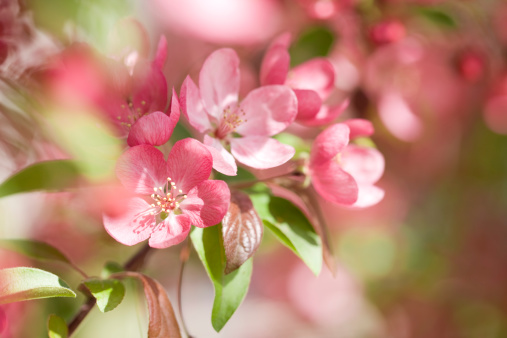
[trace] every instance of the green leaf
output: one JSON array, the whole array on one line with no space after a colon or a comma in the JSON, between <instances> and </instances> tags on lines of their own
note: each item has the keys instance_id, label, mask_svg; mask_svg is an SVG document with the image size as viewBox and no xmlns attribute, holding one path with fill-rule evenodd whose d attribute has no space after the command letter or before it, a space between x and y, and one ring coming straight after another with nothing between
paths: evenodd
<instances>
[{"instance_id":1,"label":"green leaf","mask_svg":"<svg viewBox=\"0 0 507 338\"><path fill-rule=\"evenodd\" d=\"M35 299L55 297L76 297L76 295L62 279L55 275L46 271L34 268L19 267L0 270L0 304Z\"/></svg>"},{"instance_id":2,"label":"green leaf","mask_svg":"<svg viewBox=\"0 0 507 338\"><path fill-rule=\"evenodd\" d=\"M218 172L214 172L214 179L218 180L222 180L229 183L238 183L248 181L256 180L256 177L246 169L239 167L237 169L237 175L235 176L229 176L222 174Z\"/></svg>"},{"instance_id":3,"label":"green leaf","mask_svg":"<svg viewBox=\"0 0 507 338\"><path fill-rule=\"evenodd\" d=\"M46 243L32 240L18 239L9 239L5 240L0 240L0 248L10 250L24 255L31 258L40 260L49 261L57 261L69 264L71 264L68 258L62 253L57 249L50 245Z\"/></svg>"},{"instance_id":4,"label":"green leaf","mask_svg":"<svg viewBox=\"0 0 507 338\"><path fill-rule=\"evenodd\" d=\"M68 328L64 320L60 317L56 315L52 314L49 318L48 323L48 332L49 338L64 338L68 337Z\"/></svg>"},{"instance_id":5,"label":"green leaf","mask_svg":"<svg viewBox=\"0 0 507 338\"><path fill-rule=\"evenodd\" d=\"M101 312L107 312L112 310L118 306L124 298L125 292L125 288L123 284L120 280L114 279L108 279L104 280L96 279L89 279L84 281L84 285L88 288L97 301L97 305Z\"/></svg>"},{"instance_id":6,"label":"green leaf","mask_svg":"<svg viewBox=\"0 0 507 338\"><path fill-rule=\"evenodd\" d=\"M322 265L322 243L320 238L306 217L294 204L289 201L279 197L272 196L266 193L253 193L250 197L265 226L275 234L283 244L290 248L293 252L299 256L315 275L319 275Z\"/></svg>"},{"instance_id":7,"label":"green leaf","mask_svg":"<svg viewBox=\"0 0 507 338\"><path fill-rule=\"evenodd\" d=\"M457 24L452 16L441 9L426 7L422 8L418 8L417 11L421 16L435 24L441 27L446 28L456 28Z\"/></svg>"},{"instance_id":8,"label":"green leaf","mask_svg":"<svg viewBox=\"0 0 507 338\"><path fill-rule=\"evenodd\" d=\"M221 330L239 306L247 293L252 273L252 259L250 258L236 270L226 275L224 272L226 265L225 253L223 243L221 225L204 228L193 228L190 236L194 246L214 286L215 291L215 295L212 312L212 325L217 332Z\"/></svg>"},{"instance_id":9,"label":"green leaf","mask_svg":"<svg viewBox=\"0 0 507 338\"><path fill-rule=\"evenodd\" d=\"M10 177L0 185L0 197L8 196L13 194L40 190L51 191L60 191L74 186L80 176L78 170L73 161L69 160L56 160L52 161L45 161L36 163L27 167L16 173Z\"/></svg>"},{"instance_id":10,"label":"green leaf","mask_svg":"<svg viewBox=\"0 0 507 338\"><path fill-rule=\"evenodd\" d=\"M116 262L108 261L104 266L101 272L101 277L105 279L109 278L111 274L118 273L124 271L124 269L120 264Z\"/></svg>"},{"instance_id":11,"label":"green leaf","mask_svg":"<svg viewBox=\"0 0 507 338\"><path fill-rule=\"evenodd\" d=\"M297 41L290 47L291 65L293 67L306 61L316 57L322 57L327 56L334 42L334 35L328 28L321 26L314 26L303 32Z\"/></svg>"},{"instance_id":12,"label":"green leaf","mask_svg":"<svg viewBox=\"0 0 507 338\"><path fill-rule=\"evenodd\" d=\"M308 143L309 142L306 142L301 138L295 135L288 133L281 133L273 137L282 143L285 144L292 146L295 150L296 151L294 157L295 158L299 158L303 153L309 154L310 152L310 147Z\"/></svg>"}]
</instances>

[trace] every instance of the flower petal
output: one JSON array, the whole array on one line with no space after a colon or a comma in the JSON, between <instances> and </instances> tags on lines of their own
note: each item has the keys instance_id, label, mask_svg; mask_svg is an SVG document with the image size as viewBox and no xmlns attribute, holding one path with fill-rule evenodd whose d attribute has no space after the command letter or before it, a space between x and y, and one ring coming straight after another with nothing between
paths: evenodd
<instances>
[{"instance_id":1,"label":"flower petal","mask_svg":"<svg viewBox=\"0 0 507 338\"><path fill-rule=\"evenodd\" d=\"M174 88L174 86L172 90L172 95L169 108L169 112L170 124L169 128L171 128L171 134L179 120L180 115L181 113L181 109L179 100L176 92Z\"/></svg>"},{"instance_id":2,"label":"flower petal","mask_svg":"<svg viewBox=\"0 0 507 338\"><path fill-rule=\"evenodd\" d=\"M122 154L118 160L116 167L116 175L124 186L133 192L138 194L149 195L153 193L153 188L158 187L165 184L167 176L167 167L162 153L157 149L149 145L141 145L130 148Z\"/></svg>"},{"instance_id":3,"label":"flower petal","mask_svg":"<svg viewBox=\"0 0 507 338\"><path fill-rule=\"evenodd\" d=\"M200 72L199 81L200 94L205 108L209 115L213 116L218 121L220 121L220 116L223 115L223 109L230 105L235 106L238 100L238 96L240 80L239 69L239 59L235 51L229 48L223 48L214 52L206 59Z\"/></svg>"},{"instance_id":4,"label":"flower petal","mask_svg":"<svg viewBox=\"0 0 507 338\"><path fill-rule=\"evenodd\" d=\"M322 100L316 92L312 90L293 90L296 95L298 103L298 111L296 121L312 119L319 113L322 105Z\"/></svg>"},{"instance_id":5,"label":"flower petal","mask_svg":"<svg viewBox=\"0 0 507 338\"><path fill-rule=\"evenodd\" d=\"M310 167L310 173L313 185L316 191L326 200L338 204L351 205L357 201L358 197L358 185L352 176L343 170L337 162L333 161L328 161L318 165Z\"/></svg>"},{"instance_id":6,"label":"flower petal","mask_svg":"<svg viewBox=\"0 0 507 338\"><path fill-rule=\"evenodd\" d=\"M235 129L240 135L256 136L271 136L279 133L292 123L296 117L297 113L297 99L295 94L289 87L280 85L272 85L258 88L250 92L242 102L240 108L245 115L241 118L247 119Z\"/></svg>"},{"instance_id":7,"label":"flower petal","mask_svg":"<svg viewBox=\"0 0 507 338\"><path fill-rule=\"evenodd\" d=\"M239 162L256 169L266 169L276 167L287 162L294 156L295 152L294 148L288 145L283 144L274 139L262 136L247 136L249 137L237 138L233 138L231 141L231 151L233 155Z\"/></svg>"},{"instance_id":8,"label":"flower petal","mask_svg":"<svg viewBox=\"0 0 507 338\"><path fill-rule=\"evenodd\" d=\"M329 161L344 149L347 145L349 141L349 128L344 124L334 124L327 128L317 136L312 146L310 161L310 166Z\"/></svg>"},{"instance_id":9,"label":"flower petal","mask_svg":"<svg viewBox=\"0 0 507 338\"><path fill-rule=\"evenodd\" d=\"M314 58L292 69L289 73L286 84L295 89L308 89L316 91L323 100L327 98L334 87L334 82L335 74L333 66L327 59L321 58Z\"/></svg>"},{"instance_id":10,"label":"flower petal","mask_svg":"<svg viewBox=\"0 0 507 338\"><path fill-rule=\"evenodd\" d=\"M127 142L130 147L143 144L158 146L165 144L169 139L174 129L174 125L171 125L172 122L169 116L161 112L154 112L154 113L143 116L133 125L127 138Z\"/></svg>"},{"instance_id":11,"label":"flower petal","mask_svg":"<svg viewBox=\"0 0 507 338\"><path fill-rule=\"evenodd\" d=\"M388 130L396 137L403 141L409 142L413 142L422 136L424 129L423 121L414 111L403 97L399 93L391 92L387 92L380 97L378 104L378 109L380 118Z\"/></svg>"},{"instance_id":12,"label":"flower petal","mask_svg":"<svg viewBox=\"0 0 507 338\"><path fill-rule=\"evenodd\" d=\"M340 153L340 162L343 170L351 174L358 183L359 184L372 184L378 181L384 172L385 163L383 155L377 150L373 148L361 147L353 145L349 145Z\"/></svg>"},{"instance_id":13,"label":"flower petal","mask_svg":"<svg viewBox=\"0 0 507 338\"><path fill-rule=\"evenodd\" d=\"M207 180L195 187L186 195L188 196L180 205L183 214L189 217L192 225L199 227L205 227L212 226L219 223L225 215L229 207L230 199L230 192L227 185L224 181L216 180Z\"/></svg>"},{"instance_id":14,"label":"flower petal","mask_svg":"<svg viewBox=\"0 0 507 338\"><path fill-rule=\"evenodd\" d=\"M313 118L307 119L302 119L298 118L298 122L307 126L320 126L325 125L335 120L347 108L349 104L349 100L346 100L337 106L329 107L325 105L322 105L319 111Z\"/></svg>"},{"instance_id":15,"label":"flower petal","mask_svg":"<svg viewBox=\"0 0 507 338\"><path fill-rule=\"evenodd\" d=\"M186 138L175 143L169 154L167 162L167 170L169 176L176 185L177 189L181 189L184 193L188 193L191 189L209 178L212 170L213 160L211 154L203 144L196 140L191 138Z\"/></svg>"},{"instance_id":16,"label":"flower petal","mask_svg":"<svg viewBox=\"0 0 507 338\"><path fill-rule=\"evenodd\" d=\"M213 168L224 175L233 176L237 175L237 167L236 162L234 158L222 145L220 141L205 134L204 139L204 144L210 152L213 158Z\"/></svg>"},{"instance_id":17,"label":"flower petal","mask_svg":"<svg viewBox=\"0 0 507 338\"><path fill-rule=\"evenodd\" d=\"M212 128L207 114L204 108L199 92L199 90L195 84L188 75L182 85L180 93L180 98L182 106L182 111L186 118L192 126L200 132L203 133L211 129Z\"/></svg>"},{"instance_id":18,"label":"flower petal","mask_svg":"<svg viewBox=\"0 0 507 338\"><path fill-rule=\"evenodd\" d=\"M190 230L191 223L189 218L185 215L175 215L171 212L167 218L163 222L156 231L153 232L149 240L149 245L154 248L164 248L181 243L187 236Z\"/></svg>"},{"instance_id":19,"label":"flower petal","mask_svg":"<svg viewBox=\"0 0 507 338\"><path fill-rule=\"evenodd\" d=\"M359 185L358 198L356 202L349 207L356 208L364 208L372 206L379 203L383 199L385 194L384 190L376 186L370 185Z\"/></svg>"},{"instance_id":20,"label":"flower petal","mask_svg":"<svg viewBox=\"0 0 507 338\"><path fill-rule=\"evenodd\" d=\"M290 57L287 48L277 45L275 45L269 49L266 53L264 57L261 65L260 76L260 82L262 86L278 84L281 85L285 83L289 69L290 63Z\"/></svg>"},{"instance_id":21,"label":"flower petal","mask_svg":"<svg viewBox=\"0 0 507 338\"><path fill-rule=\"evenodd\" d=\"M161 70L163 68L167 58L167 42L166 37L162 35L159 40L155 57L152 63L154 66Z\"/></svg>"},{"instance_id":22,"label":"flower petal","mask_svg":"<svg viewBox=\"0 0 507 338\"><path fill-rule=\"evenodd\" d=\"M372 123L370 121L363 119L350 119L342 122L348 126L349 126L350 132L350 136L348 137L352 140L358 137L367 137L371 136L374 132L374 128Z\"/></svg>"},{"instance_id":23,"label":"flower petal","mask_svg":"<svg viewBox=\"0 0 507 338\"><path fill-rule=\"evenodd\" d=\"M127 245L134 245L149 238L154 226L156 225L156 220L155 216L149 214L150 207L148 203L139 197L135 197L125 202L128 204L125 212L119 215L111 216L104 213L103 220L106 231L116 240L121 243Z\"/></svg>"},{"instance_id":24,"label":"flower petal","mask_svg":"<svg viewBox=\"0 0 507 338\"><path fill-rule=\"evenodd\" d=\"M132 91L132 105L131 110L139 116L156 111L165 111L167 104L167 83L165 77L160 69L150 64L142 63L137 62L132 79L134 87Z\"/></svg>"}]
</instances>

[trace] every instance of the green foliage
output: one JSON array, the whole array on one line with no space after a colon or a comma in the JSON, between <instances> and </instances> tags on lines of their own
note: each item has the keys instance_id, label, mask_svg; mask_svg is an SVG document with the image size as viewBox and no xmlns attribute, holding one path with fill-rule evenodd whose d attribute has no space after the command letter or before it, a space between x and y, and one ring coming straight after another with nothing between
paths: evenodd
<instances>
[{"instance_id":1,"label":"green foliage","mask_svg":"<svg viewBox=\"0 0 507 338\"><path fill-rule=\"evenodd\" d=\"M50 245L46 243L32 240L18 239L7 239L5 240L0 240L0 248L10 250L24 255L31 258L46 261L57 261L65 263L70 264L69 259L62 253L57 249Z\"/></svg>"},{"instance_id":2,"label":"green foliage","mask_svg":"<svg viewBox=\"0 0 507 338\"><path fill-rule=\"evenodd\" d=\"M55 275L46 271L34 268L19 267L0 270L0 304L35 299L57 297L76 297L76 295L65 282Z\"/></svg>"},{"instance_id":3,"label":"green foliage","mask_svg":"<svg viewBox=\"0 0 507 338\"><path fill-rule=\"evenodd\" d=\"M224 271L226 267L226 258L223 244L221 224L213 227L203 228L193 228L190 236L193 244L213 284L215 291L215 295L212 312L212 325L217 332L221 330L239 306L247 293L252 273L252 259L250 258L236 270L226 275Z\"/></svg>"},{"instance_id":4,"label":"green foliage","mask_svg":"<svg viewBox=\"0 0 507 338\"><path fill-rule=\"evenodd\" d=\"M301 138L295 135L288 133L284 133L277 134L274 138L281 142L281 143L286 144L292 146L295 150L295 154L294 158L299 158L301 154L305 154L307 156L306 154L310 153L310 144Z\"/></svg>"},{"instance_id":5,"label":"green foliage","mask_svg":"<svg viewBox=\"0 0 507 338\"><path fill-rule=\"evenodd\" d=\"M88 288L97 301L97 305L101 312L107 312L112 310L118 306L124 298L125 292L125 288L123 284L120 280L114 279L108 279L104 280L96 279L89 279L84 281L84 285Z\"/></svg>"},{"instance_id":6,"label":"green foliage","mask_svg":"<svg viewBox=\"0 0 507 338\"><path fill-rule=\"evenodd\" d=\"M101 277L105 279L109 278L111 274L118 273L124 271L123 267L118 263L109 261L110 262L106 262L101 272Z\"/></svg>"},{"instance_id":7,"label":"green foliage","mask_svg":"<svg viewBox=\"0 0 507 338\"><path fill-rule=\"evenodd\" d=\"M452 16L443 10L439 8L423 7L417 8L417 13L427 20L436 25L443 28L457 28L457 23Z\"/></svg>"},{"instance_id":8,"label":"green foliage","mask_svg":"<svg viewBox=\"0 0 507 338\"><path fill-rule=\"evenodd\" d=\"M238 167L237 174L236 176L228 176L215 171L214 174L214 179L221 180L225 181L229 183L237 183L251 181L257 179L254 175L244 168Z\"/></svg>"},{"instance_id":9,"label":"green foliage","mask_svg":"<svg viewBox=\"0 0 507 338\"><path fill-rule=\"evenodd\" d=\"M190 138L193 136L192 135L188 130L182 123L178 123L175 127L171 136L170 141L173 144L179 140L186 138Z\"/></svg>"},{"instance_id":10,"label":"green foliage","mask_svg":"<svg viewBox=\"0 0 507 338\"><path fill-rule=\"evenodd\" d=\"M320 238L306 217L294 204L289 201L279 197L272 196L265 192L252 193L250 196L255 208L263 220L264 225L274 233L280 241L300 257L315 275L319 275L322 265L322 243Z\"/></svg>"},{"instance_id":11,"label":"green foliage","mask_svg":"<svg viewBox=\"0 0 507 338\"><path fill-rule=\"evenodd\" d=\"M297 41L290 47L291 66L295 66L315 57L322 57L327 56L334 42L335 38L334 34L326 27L322 26L314 26L302 33Z\"/></svg>"},{"instance_id":12,"label":"green foliage","mask_svg":"<svg viewBox=\"0 0 507 338\"><path fill-rule=\"evenodd\" d=\"M67 160L56 160L52 161L45 161L36 163L27 167L16 173L10 177L0 185L0 197L8 196L13 194L40 190L49 191L60 191L75 185L80 175L78 170L73 161Z\"/></svg>"},{"instance_id":13,"label":"green foliage","mask_svg":"<svg viewBox=\"0 0 507 338\"><path fill-rule=\"evenodd\" d=\"M64 320L60 317L56 315L53 314L49 316L48 323L48 332L49 338L64 338L68 337L68 328Z\"/></svg>"}]
</instances>

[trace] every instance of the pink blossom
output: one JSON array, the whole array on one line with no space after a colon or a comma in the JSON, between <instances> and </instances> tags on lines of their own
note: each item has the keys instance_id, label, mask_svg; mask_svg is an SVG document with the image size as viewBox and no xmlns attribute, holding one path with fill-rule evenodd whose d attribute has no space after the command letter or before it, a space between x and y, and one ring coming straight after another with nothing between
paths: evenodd
<instances>
[{"instance_id":1,"label":"pink blossom","mask_svg":"<svg viewBox=\"0 0 507 338\"><path fill-rule=\"evenodd\" d=\"M322 103L327 99L334 88L335 74L333 65L326 58L313 58L292 69L289 69L290 59L288 51L288 47L290 43L290 34L286 33L277 38L269 47L262 62L260 78L261 85L285 84L291 87L296 95L298 100L298 111L296 121L309 126L317 126L324 125L332 121L341 114L348 105L348 101L345 101L335 106L331 107Z\"/></svg>"},{"instance_id":2,"label":"pink blossom","mask_svg":"<svg viewBox=\"0 0 507 338\"><path fill-rule=\"evenodd\" d=\"M240 79L239 70L239 59L236 53L231 49L224 48L213 52L205 61L199 76L199 89L189 76L182 85L181 94L182 111L191 125L201 133L205 133L204 142L213 156L213 168L226 175L236 175L237 168L235 159L248 166L259 169L265 169L278 166L288 161L294 154L294 149L269 137L281 132L294 121L297 111L297 99L291 89L282 85L273 85L257 88L248 93L242 102L238 103L238 96ZM231 153L225 149L230 146Z\"/></svg>"},{"instance_id":3,"label":"pink blossom","mask_svg":"<svg viewBox=\"0 0 507 338\"><path fill-rule=\"evenodd\" d=\"M141 196L129 198L127 202L128 210L120 215L104 215L103 220L107 232L118 241L126 245L134 245L149 238L149 246L156 248L165 248L179 243L185 239L190 230L190 226L205 227L211 226L220 222L228 209L230 198L230 193L226 183L218 180L208 180L212 167L212 157L209 151L199 142L193 139L188 138L175 143L165 162L162 152L150 145L141 145L130 148L119 158L116 171L117 175L121 182L128 191Z\"/></svg>"},{"instance_id":4,"label":"pink blossom","mask_svg":"<svg viewBox=\"0 0 507 338\"><path fill-rule=\"evenodd\" d=\"M121 135L128 136L127 141L130 147L141 144L162 145L168 141L179 118L179 103L174 91L169 113L164 113L167 105L167 83L161 69L164 65L167 51L167 42L163 36L159 43L156 55L152 62L137 58L134 65L108 60L110 85L109 90L100 98L98 102L118 128ZM144 135L147 131L151 131L150 136ZM130 136L133 131L136 136Z\"/></svg>"},{"instance_id":5,"label":"pink blossom","mask_svg":"<svg viewBox=\"0 0 507 338\"><path fill-rule=\"evenodd\" d=\"M127 137L127 143L131 146L142 144L161 145L167 142L171 135L180 115L178 98L173 89L173 97L168 111L166 113L167 99L167 84L161 69L165 61L167 45L165 38L161 38L154 60L150 62L142 57L141 50L134 64L126 62L129 57L122 58L118 61L98 55L90 46L83 44L76 44L67 49L55 58L43 74L43 83L48 89L51 98L69 109L85 109L102 113L109 119L115 127L119 137ZM123 48L132 53L131 49ZM147 131L151 132L148 136Z\"/></svg>"},{"instance_id":6,"label":"pink blossom","mask_svg":"<svg viewBox=\"0 0 507 338\"><path fill-rule=\"evenodd\" d=\"M373 132L373 127L369 121L360 119L356 119L332 125L317 136L312 147L309 165L309 172L314 189L326 200L341 205L360 208L370 206L379 202L384 197L384 191L374 185L382 176L384 169L384 159L381 153L373 148L365 147L349 143L350 137L370 136Z\"/></svg>"}]
</instances>

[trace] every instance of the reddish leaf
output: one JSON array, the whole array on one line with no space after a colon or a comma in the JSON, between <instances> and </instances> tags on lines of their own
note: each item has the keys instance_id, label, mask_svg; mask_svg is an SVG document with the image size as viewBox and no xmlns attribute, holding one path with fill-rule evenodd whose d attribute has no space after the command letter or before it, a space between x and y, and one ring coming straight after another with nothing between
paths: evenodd
<instances>
[{"instance_id":1,"label":"reddish leaf","mask_svg":"<svg viewBox=\"0 0 507 338\"><path fill-rule=\"evenodd\" d=\"M226 264L225 273L227 274L237 269L250 257L255 253L260 243L263 233L263 223L259 216L255 210L249 196L244 193L237 191L231 192L231 201L229 209L222 221L223 238L226 258Z\"/></svg>"},{"instance_id":2,"label":"reddish leaf","mask_svg":"<svg viewBox=\"0 0 507 338\"><path fill-rule=\"evenodd\" d=\"M149 321L148 338L176 338L181 337L179 328L172 306L162 285L155 280L143 274L135 272L124 272L112 275L118 278L125 277L134 277L142 282L149 310Z\"/></svg>"}]
</instances>

